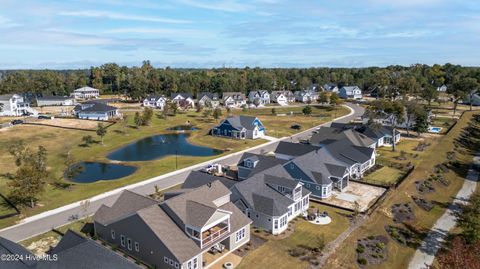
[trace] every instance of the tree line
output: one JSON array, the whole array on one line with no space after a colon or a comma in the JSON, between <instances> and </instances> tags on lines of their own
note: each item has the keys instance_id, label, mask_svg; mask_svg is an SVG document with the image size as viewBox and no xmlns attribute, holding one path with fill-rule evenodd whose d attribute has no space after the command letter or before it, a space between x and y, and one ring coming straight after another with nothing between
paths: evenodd
<instances>
[{"instance_id":1,"label":"tree line","mask_svg":"<svg viewBox=\"0 0 480 269\"><path fill-rule=\"evenodd\" d=\"M86 85L100 89L102 94L123 94L134 100L140 100L149 94L169 94L173 92L186 92L195 95L204 91L220 93L228 91L234 91L246 93L250 90L261 89L270 91L277 90L300 90L315 84L335 83L340 86L347 85L356 85L365 91L375 91L379 97L385 97L394 98L400 95L413 94L420 96L429 101L436 99L436 88L445 84L449 86L476 86L480 80L480 67L464 67L452 64L434 65L417 64L409 66L399 66L356 68L227 68L207 69L190 69L154 68L149 61L144 61L140 67L131 67L121 66L115 63L107 63L100 66L81 70L14 70L0 71L0 94L29 92L47 95L68 95L75 89ZM468 81L468 85L455 85L463 81ZM459 93L456 97L464 97L466 93Z\"/></svg>"}]
</instances>

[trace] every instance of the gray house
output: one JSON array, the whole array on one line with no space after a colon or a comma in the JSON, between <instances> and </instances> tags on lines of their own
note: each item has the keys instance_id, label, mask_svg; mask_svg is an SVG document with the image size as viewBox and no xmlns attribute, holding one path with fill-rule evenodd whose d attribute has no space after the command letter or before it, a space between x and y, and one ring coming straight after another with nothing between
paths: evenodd
<instances>
[{"instance_id":1,"label":"gray house","mask_svg":"<svg viewBox=\"0 0 480 269\"><path fill-rule=\"evenodd\" d=\"M266 90L255 90L249 92L248 97L249 102L253 103L254 104L258 102L258 105L261 106L265 105L270 103L270 95L268 91Z\"/></svg>"},{"instance_id":2,"label":"gray house","mask_svg":"<svg viewBox=\"0 0 480 269\"><path fill-rule=\"evenodd\" d=\"M231 193L220 181L215 181L208 184L195 188L185 190L174 195L168 195L170 198L161 203L144 196L125 190L111 207L103 205L94 216L95 231L99 238L113 245L117 246L134 257L155 268L203 268L217 261L207 257L207 252L217 252L232 251L248 242L250 237L250 227L251 221L232 203L230 197Z\"/></svg>"},{"instance_id":3,"label":"gray house","mask_svg":"<svg viewBox=\"0 0 480 269\"><path fill-rule=\"evenodd\" d=\"M396 145L400 141L401 137L401 133L395 130L395 135L393 135L393 128L390 126L383 126L379 124L372 125L362 124L352 124L336 123L332 123L330 127L343 130L352 129L368 137L376 142L376 147L391 146L395 143Z\"/></svg>"},{"instance_id":4,"label":"gray house","mask_svg":"<svg viewBox=\"0 0 480 269\"><path fill-rule=\"evenodd\" d=\"M361 89L357 86L344 86L339 89L339 97L343 98L344 99L362 99L363 97Z\"/></svg>"},{"instance_id":5,"label":"gray house","mask_svg":"<svg viewBox=\"0 0 480 269\"><path fill-rule=\"evenodd\" d=\"M217 108L220 104L218 93L204 92L203 92L199 94L197 100L198 100L198 104L202 106L203 107Z\"/></svg>"},{"instance_id":6,"label":"gray house","mask_svg":"<svg viewBox=\"0 0 480 269\"><path fill-rule=\"evenodd\" d=\"M142 268L119 254L106 248L94 241L86 238L70 230L68 230L57 245L47 253L53 260L43 260L35 261L34 255L20 245L0 237L0 254L10 255L14 254L23 256L23 260L13 261L7 261L0 259L0 268L5 269L89 269L93 268L112 269L137 269Z\"/></svg>"},{"instance_id":7,"label":"gray house","mask_svg":"<svg viewBox=\"0 0 480 269\"><path fill-rule=\"evenodd\" d=\"M81 119L96 120L100 120L104 121L113 119L119 117L120 115L118 108L101 103L103 102L89 101L90 102L85 102L75 106L73 112L77 117Z\"/></svg>"}]
</instances>

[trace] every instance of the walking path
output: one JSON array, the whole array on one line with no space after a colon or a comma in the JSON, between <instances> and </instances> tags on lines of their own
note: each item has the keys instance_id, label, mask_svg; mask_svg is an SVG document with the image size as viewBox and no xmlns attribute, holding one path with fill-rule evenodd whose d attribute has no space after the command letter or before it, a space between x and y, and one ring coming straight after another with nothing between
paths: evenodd
<instances>
[{"instance_id":1,"label":"walking path","mask_svg":"<svg viewBox=\"0 0 480 269\"><path fill-rule=\"evenodd\" d=\"M312 131L317 127L303 131L292 136L279 139L275 138L268 142L239 152L234 153L175 171L107 192L87 199L89 201L88 208L82 206L85 201L80 201L55 209L48 211L23 219L20 223L0 230L0 236L13 241L18 242L49 231L54 228L60 227L75 221L77 217L82 218L94 214L102 204L110 205L113 204L123 190L127 189L143 195L147 195L153 193L155 186L162 190L183 183L188 174L192 171L213 163L219 163L223 165L229 165L233 163L237 163L243 153L247 152L251 152L259 154L274 150L279 141L290 139L291 141L304 139L310 136ZM347 104L346 107L350 108L350 113L335 119L338 122L348 122L363 114L364 109L356 104ZM328 122L318 126L327 126L332 122Z\"/></svg>"},{"instance_id":2,"label":"walking path","mask_svg":"<svg viewBox=\"0 0 480 269\"><path fill-rule=\"evenodd\" d=\"M416 252L408 267L410 269L421 269L428 268L433 262L436 254L441 247L450 230L455 227L457 221L454 214L460 210L459 204L466 204L471 195L476 189L477 184L480 175L478 170L475 170L474 165L472 165L468 172L466 179L461 189L457 194L452 204L447 209L445 213L437 221L434 226L425 239L420 247ZM480 155L480 152L476 154Z\"/></svg>"}]
</instances>

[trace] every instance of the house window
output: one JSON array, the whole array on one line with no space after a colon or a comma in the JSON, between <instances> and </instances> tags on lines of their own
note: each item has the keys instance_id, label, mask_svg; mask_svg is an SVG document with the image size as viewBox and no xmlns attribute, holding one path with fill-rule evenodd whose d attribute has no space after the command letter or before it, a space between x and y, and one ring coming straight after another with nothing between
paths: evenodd
<instances>
[{"instance_id":1,"label":"house window","mask_svg":"<svg viewBox=\"0 0 480 269\"><path fill-rule=\"evenodd\" d=\"M250 168L252 167L252 162L250 160L246 160L246 162L245 162L247 167Z\"/></svg>"},{"instance_id":2,"label":"house window","mask_svg":"<svg viewBox=\"0 0 480 269\"><path fill-rule=\"evenodd\" d=\"M113 230L111 230L111 238L114 239L115 239L115 231Z\"/></svg>"},{"instance_id":3,"label":"house window","mask_svg":"<svg viewBox=\"0 0 480 269\"><path fill-rule=\"evenodd\" d=\"M310 188L310 184L308 182L306 185L307 188Z\"/></svg>"},{"instance_id":4,"label":"house window","mask_svg":"<svg viewBox=\"0 0 480 269\"><path fill-rule=\"evenodd\" d=\"M194 258L193 263L193 268L196 269L198 268L198 259L196 258Z\"/></svg>"},{"instance_id":5,"label":"house window","mask_svg":"<svg viewBox=\"0 0 480 269\"><path fill-rule=\"evenodd\" d=\"M274 222L274 229L278 229L278 220L275 219Z\"/></svg>"},{"instance_id":6,"label":"house window","mask_svg":"<svg viewBox=\"0 0 480 269\"><path fill-rule=\"evenodd\" d=\"M174 261L170 259L169 262L170 265L173 266L174 266L175 261L174 263Z\"/></svg>"},{"instance_id":7,"label":"house window","mask_svg":"<svg viewBox=\"0 0 480 269\"><path fill-rule=\"evenodd\" d=\"M137 242L135 242L135 251L138 252L139 252L139 243Z\"/></svg>"},{"instance_id":8,"label":"house window","mask_svg":"<svg viewBox=\"0 0 480 269\"><path fill-rule=\"evenodd\" d=\"M245 238L246 233L246 229L244 228L240 229L242 230L237 231L235 237L235 241L236 243Z\"/></svg>"},{"instance_id":9,"label":"house window","mask_svg":"<svg viewBox=\"0 0 480 269\"><path fill-rule=\"evenodd\" d=\"M127 246L128 250L132 250L132 241L129 237L127 240Z\"/></svg>"},{"instance_id":10,"label":"house window","mask_svg":"<svg viewBox=\"0 0 480 269\"><path fill-rule=\"evenodd\" d=\"M164 262L168 264L169 262L169 258L165 257L164 258Z\"/></svg>"},{"instance_id":11,"label":"house window","mask_svg":"<svg viewBox=\"0 0 480 269\"><path fill-rule=\"evenodd\" d=\"M175 268L179 268L179 263L177 262L175 262Z\"/></svg>"},{"instance_id":12,"label":"house window","mask_svg":"<svg viewBox=\"0 0 480 269\"><path fill-rule=\"evenodd\" d=\"M123 235L121 235L121 242L120 242L122 247L125 247L125 236Z\"/></svg>"},{"instance_id":13,"label":"house window","mask_svg":"<svg viewBox=\"0 0 480 269\"><path fill-rule=\"evenodd\" d=\"M325 196L327 191L327 188L323 187L322 190L322 195Z\"/></svg>"},{"instance_id":14,"label":"house window","mask_svg":"<svg viewBox=\"0 0 480 269\"><path fill-rule=\"evenodd\" d=\"M320 190L320 186L316 186L316 189L319 190Z\"/></svg>"}]
</instances>

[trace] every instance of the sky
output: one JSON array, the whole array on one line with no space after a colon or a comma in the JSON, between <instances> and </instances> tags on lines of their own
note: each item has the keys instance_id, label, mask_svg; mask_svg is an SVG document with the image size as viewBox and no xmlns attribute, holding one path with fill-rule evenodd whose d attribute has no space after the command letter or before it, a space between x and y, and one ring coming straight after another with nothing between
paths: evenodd
<instances>
[{"instance_id":1,"label":"sky","mask_svg":"<svg viewBox=\"0 0 480 269\"><path fill-rule=\"evenodd\" d=\"M139 66L143 60L149 60L156 67L210 68L215 67L354 67L446 63L476 66L480 65L480 0L318 0L314 1L260 0L131 0L127 1L115 0L0 0L0 69L67 69L86 68L112 62L129 66Z\"/></svg>"}]
</instances>

